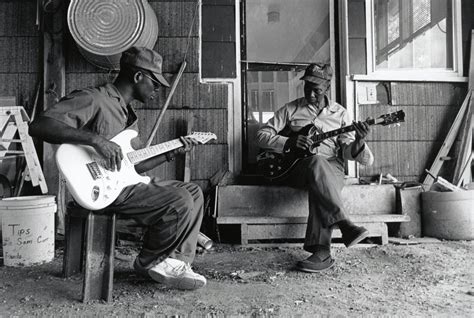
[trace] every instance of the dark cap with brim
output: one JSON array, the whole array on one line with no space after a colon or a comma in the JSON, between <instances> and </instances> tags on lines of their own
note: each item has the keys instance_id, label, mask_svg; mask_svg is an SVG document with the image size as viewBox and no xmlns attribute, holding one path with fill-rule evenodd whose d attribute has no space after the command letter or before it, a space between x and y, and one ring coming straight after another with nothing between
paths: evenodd
<instances>
[{"instance_id":1,"label":"dark cap with brim","mask_svg":"<svg viewBox=\"0 0 474 318\"><path fill-rule=\"evenodd\" d=\"M167 87L170 87L170 85L166 79L165 79L163 75L158 73L152 72L153 77L163 85Z\"/></svg>"},{"instance_id":2,"label":"dark cap with brim","mask_svg":"<svg viewBox=\"0 0 474 318\"><path fill-rule=\"evenodd\" d=\"M328 80L319 77L311 76L305 76L301 77L301 80L308 81L317 84L323 84L328 82Z\"/></svg>"},{"instance_id":3,"label":"dark cap with brim","mask_svg":"<svg viewBox=\"0 0 474 318\"><path fill-rule=\"evenodd\" d=\"M317 84L322 84L327 82L331 80L333 72L331 66L327 64L319 64L313 63L308 66L305 71L304 76L300 78L303 80L308 81Z\"/></svg>"},{"instance_id":4,"label":"dark cap with brim","mask_svg":"<svg viewBox=\"0 0 474 318\"><path fill-rule=\"evenodd\" d=\"M167 80L163 76L162 71L162 67L163 59L160 54L152 50L145 47L132 47L127 50L123 52L121 58L121 62L132 66L146 70L151 72L155 80L167 87L171 87Z\"/></svg>"}]
</instances>

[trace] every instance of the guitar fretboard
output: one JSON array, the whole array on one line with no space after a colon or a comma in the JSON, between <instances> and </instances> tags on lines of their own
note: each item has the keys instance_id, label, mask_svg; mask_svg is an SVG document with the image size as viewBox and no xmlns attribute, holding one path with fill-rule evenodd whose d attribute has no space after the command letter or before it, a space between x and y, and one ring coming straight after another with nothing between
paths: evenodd
<instances>
[{"instance_id":1,"label":"guitar fretboard","mask_svg":"<svg viewBox=\"0 0 474 318\"><path fill-rule=\"evenodd\" d=\"M312 140L316 143L320 142L328 138L334 137L344 133L350 132L355 130L355 129L354 125L350 125L344 127L327 132L319 134L313 136ZM370 119L365 122L369 124L370 125L379 124L377 123L383 122L383 119L378 118L376 119Z\"/></svg>"},{"instance_id":2,"label":"guitar fretboard","mask_svg":"<svg viewBox=\"0 0 474 318\"><path fill-rule=\"evenodd\" d=\"M153 157L165 153L183 146L183 144L179 139L175 139L170 141L162 143L149 147L141 149L127 153L127 156L132 164L137 164L137 163Z\"/></svg>"}]
</instances>

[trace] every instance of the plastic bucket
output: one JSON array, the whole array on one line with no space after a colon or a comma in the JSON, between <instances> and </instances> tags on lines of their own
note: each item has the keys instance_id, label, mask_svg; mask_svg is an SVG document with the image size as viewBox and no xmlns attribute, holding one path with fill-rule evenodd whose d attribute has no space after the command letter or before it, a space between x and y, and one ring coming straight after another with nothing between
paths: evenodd
<instances>
[{"instance_id":1,"label":"plastic bucket","mask_svg":"<svg viewBox=\"0 0 474 318\"><path fill-rule=\"evenodd\" d=\"M99 0L71 0L67 14L67 21L70 32L77 45L80 52L88 61L97 66L109 69L119 69L119 62L122 52L133 46L143 46L152 49L157 41L158 33L158 24L156 15L152 8L146 0L109 1Z\"/></svg>"},{"instance_id":2,"label":"plastic bucket","mask_svg":"<svg viewBox=\"0 0 474 318\"><path fill-rule=\"evenodd\" d=\"M54 222L54 215L57 209L55 201L55 196L47 195L42 196L29 196L8 198L0 200L0 213L2 216L2 228L3 250L4 265L13 267L37 265L53 260L54 256L54 235L55 231Z\"/></svg>"},{"instance_id":3,"label":"plastic bucket","mask_svg":"<svg viewBox=\"0 0 474 318\"><path fill-rule=\"evenodd\" d=\"M437 192L431 191L422 193L422 224L424 236L436 237L437 238L453 240L474 240L474 190L466 190L468 191L450 192Z\"/></svg>"}]
</instances>

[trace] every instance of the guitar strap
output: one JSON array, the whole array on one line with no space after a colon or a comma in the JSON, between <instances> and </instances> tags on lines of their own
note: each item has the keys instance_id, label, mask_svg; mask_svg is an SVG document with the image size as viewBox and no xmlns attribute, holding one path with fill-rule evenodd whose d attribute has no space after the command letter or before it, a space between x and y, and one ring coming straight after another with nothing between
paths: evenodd
<instances>
[{"instance_id":1,"label":"guitar strap","mask_svg":"<svg viewBox=\"0 0 474 318\"><path fill-rule=\"evenodd\" d=\"M137 125L138 119L138 118L135 111L133 107L129 104L128 106L127 104L127 117L126 128L124 129L132 129L137 130L137 127L134 127Z\"/></svg>"},{"instance_id":2,"label":"guitar strap","mask_svg":"<svg viewBox=\"0 0 474 318\"><path fill-rule=\"evenodd\" d=\"M283 129L278 133L278 135L286 137L289 137L291 135L292 131L292 130L289 125L289 123L287 123Z\"/></svg>"}]
</instances>

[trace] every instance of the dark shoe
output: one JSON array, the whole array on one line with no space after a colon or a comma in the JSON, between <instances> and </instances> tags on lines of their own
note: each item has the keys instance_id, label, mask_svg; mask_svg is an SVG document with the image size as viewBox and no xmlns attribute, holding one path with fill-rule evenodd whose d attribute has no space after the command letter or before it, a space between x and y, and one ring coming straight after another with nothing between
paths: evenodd
<instances>
[{"instance_id":1,"label":"dark shoe","mask_svg":"<svg viewBox=\"0 0 474 318\"><path fill-rule=\"evenodd\" d=\"M296 269L306 272L318 272L331 268L334 264L334 258L333 260L331 256L329 256L323 260L320 259L317 255L313 254L307 259L297 262Z\"/></svg>"},{"instance_id":2,"label":"dark shoe","mask_svg":"<svg viewBox=\"0 0 474 318\"><path fill-rule=\"evenodd\" d=\"M342 234L342 239L346 247L350 247L360 242L367 237L369 233L367 229L363 227L354 225L348 229L344 230Z\"/></svg>"}]
</instances>

